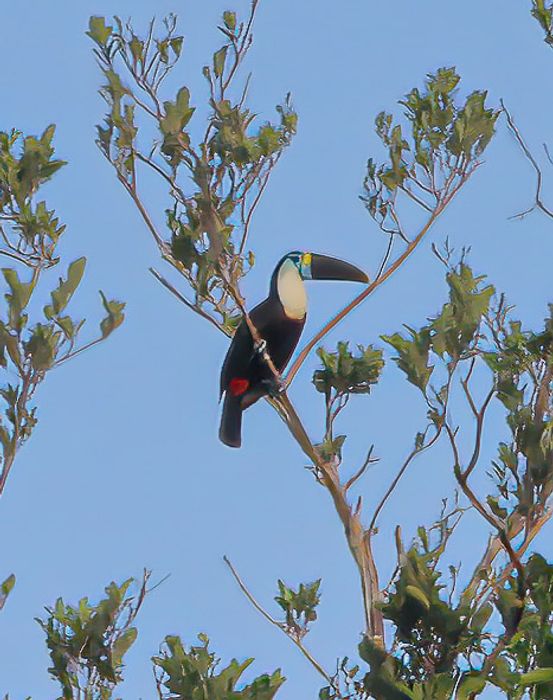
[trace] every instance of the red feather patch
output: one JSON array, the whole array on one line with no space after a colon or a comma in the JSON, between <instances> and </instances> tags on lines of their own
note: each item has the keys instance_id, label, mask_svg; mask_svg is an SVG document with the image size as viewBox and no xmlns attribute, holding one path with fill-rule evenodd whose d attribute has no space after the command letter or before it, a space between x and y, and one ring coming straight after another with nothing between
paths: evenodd
<instances>
[{"instance_id":1,"label":"red feather patch","mask_svg":"<svg viewBox=\"0 0 553 700\"><path fill-rule=\"evenodd\" d=\"M249 380L245 378L233 378L229 383L229 389L232 395L236 397L241 395L245 393L248 388L250 384Z\"/></svg>"}]
</instances>

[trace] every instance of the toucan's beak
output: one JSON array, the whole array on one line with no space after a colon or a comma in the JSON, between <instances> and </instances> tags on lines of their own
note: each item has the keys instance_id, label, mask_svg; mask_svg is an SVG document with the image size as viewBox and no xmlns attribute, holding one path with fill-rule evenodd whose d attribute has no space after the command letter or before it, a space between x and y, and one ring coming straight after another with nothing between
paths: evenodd
<instances>
[{"instance_id":1,"label":"toucan's beak","mask_svg":"<svg viewBox=\"0 0 553 700\"><path fill-rule=\"evenodd\" d=\"M315 280L336 280L351 281L365 283L369 282L368 276L361 270L355 266L347 262L328 256L313 253L311 257L311 278Z\"/></svg>"}]
</instances>

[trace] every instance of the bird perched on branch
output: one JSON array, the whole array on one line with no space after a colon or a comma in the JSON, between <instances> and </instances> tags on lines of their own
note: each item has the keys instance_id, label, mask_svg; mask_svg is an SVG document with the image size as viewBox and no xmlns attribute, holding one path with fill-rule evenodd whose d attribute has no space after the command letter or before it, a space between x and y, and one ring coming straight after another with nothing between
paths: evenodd
<instances>
[{"instance_id":1,"label":"bird perched on branch","mask_svg":"<svg viewBox=\"0 0 553 700\"><path fill-rule=\"evenodd\" d=\"M245 318L241 321L232 340L222 367L220 382L220 393L225 395L219 433L222 442L231 447L241 447L242 412L262 397L276 393L280 390L279 381L267 360L268 356L279 374L284 370L298 343L306 320L307 302L304 280L338 280L368 283L368 277L363 271L349 263L324 255L294 251L287 254L278 263L271 277L269 296L249 313L249 317L260 338L259 342L255 343Z\"/></svg>"}]
</instances>

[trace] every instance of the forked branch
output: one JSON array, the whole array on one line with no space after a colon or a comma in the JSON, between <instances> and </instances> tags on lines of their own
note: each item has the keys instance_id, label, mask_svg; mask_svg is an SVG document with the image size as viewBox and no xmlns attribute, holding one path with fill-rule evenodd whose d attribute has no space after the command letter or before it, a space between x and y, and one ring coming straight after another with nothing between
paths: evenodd
<instances>
[{"instance_id":1,"label":"forked branch","mask_svg":"<svg viewBox=\"0 0 553 700\"><path fill-rule=\"evenodd\" d=\"M323 667L313 656L298 636L288 633L285 625L276 619L260 604L249 590L244 582L227 556L225 555L223 559L239 587L249 601L258 612L272 625L276 627L286 635L315 669L336 692L340 693L334 682L333 678L325 671ZM338 694L338 699L342 696Z\"/></svg>"},{"instance_id":2,"label":"forked branch","mask_svg":"<svg viewBox=\"0 0 553 700\"><path fill-rule=\"evenodd\" d=\"M530 150L524 139L511 114L501 99L501 107L506 117L508 125L522 151L534 170L536 177L536 185L534 197L534 204L526 210L514 215L510 218L522 219L535 210L538 209L553 219L553 211L545 205L542 198L543 176L541 168ZM547 153L547 148L544 146Z\"/></svg>"}]
</instances>

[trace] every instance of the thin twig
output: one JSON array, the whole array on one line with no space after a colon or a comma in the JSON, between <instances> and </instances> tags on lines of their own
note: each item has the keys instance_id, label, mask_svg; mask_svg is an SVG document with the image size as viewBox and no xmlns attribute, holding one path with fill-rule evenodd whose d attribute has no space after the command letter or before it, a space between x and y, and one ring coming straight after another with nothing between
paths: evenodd
<instances>
[{"instance_id":1,"label":"thin twig","mask_svg":"<svg viewBox=\"0 0 553 700\"><path fill-rule=\"evenodd\" d=\"M166 180L174 192L178 193L183 203L186 203L186 196L182 190L171 176L167 173L154 161L150 158L135 150L133 152L136 157L151 168Z\"/></svg>"},{"instance_id":2,"label":"thin twig","mask_svg":"<svg viewBox=\"0 0 553 700\"><path fill-rule=\"evenodd\" d=\"M446 207L449 199L437 206L415 239L408 245L403 253L390 265L369 285L326 324L304 347L299 354L292 366L288 371L284 380L285 386L289 386L305 360L315 345L325 336L342 320L359 305L400 267L417 247L438 217Z\"/></svg>"},{"instance_id":3,"label":"thin twig","mask_svg":"<svg viewBox=\"0 0 553 700\"><path fill-rule=\"evenodd\" d=\"M377 461L377 458L373 460L372 457L372 453L374 449L374 445L370 445L367 456L364 462L360 468L346 483L343 488L345 493L361 478L367 469L371 462Z\"/></svg>"},{"instance_id":4,"label":"thin twig","mask_svg":"<svg viewBox=\"0 0 553 700\"><path fill-rule=\"evenodd\" d=\"M14 430L11 442L13 447L6 458L4 449L4 462L0 476L0 496L2 495L6 485L7 480L14 463L17 451L20 446L21 440L21 431L23 427L24 414L26 413L26 407L30 390L34 379L30 369L22 378L21 390L15 405L14 418Z\"/></svg>"},{"instance_id":5,"label":"thin twig","mask_svg":"<svg viewBox=\"0 0 553 700\"><path fill-rule=\"evenodd\" d=\"M416 195L404 185L400 185L400 189L410 198L418 205L430 213L433 211L431 206L430 206Z\"/></svg>"},{"instance_id":6,"label":"thin twig","mask_svg":"<svg viewBox=\"0 0 553 700\"><path fill-rule=\"evenodd\" d=\"M468 465L465 470L461 475L461 478L466 481L476 466L480 453L484 420L486 411L496 391L495 387L492 387L488 393L480 410L476 415L476 419L477 423L474 450Z\"/></svg>"},{"instance_id":7,"label":"thin twig","mask_svg":"<svg viewBox=\"0 0 553 700\"><path fill-rule=\"evenodd\" d=\"M163 254L165 254L165 243L154 224L150 216L137 193L136 188L132 186L120 175L119 179L134 202L157 245Z\"/></svg>"},{"instance_id":8,"label":"thin twig","mask_svg":"<svg viewBox=\"0 0 553 700\"><path fill-rule=\"evenodd\" d=\"M282 407L286 424L303 451L322 474L322 482L328 491L333 501L335 509L343 525L348 545L358 569L361 581L367 635L382 644L384 643L384 626L382 613L375 605L379 597L378 573L370 542L365 536L365 532L360 520L359 513L355 514L347 499L345 490L341 486L336 468L333 464L324 462L316 452L297 414L286 393L282 392L276 400Z\"/></svg>"},{"instance_id":9,"label":"thin twig","mask_svg":"<svg viewBox=\"0 0 553 700\"><path fill-rule=\"evenodd\" d=\"M194 312L204 318L217 328L230 337L231 333L215 319L206 312L200 307L194 304L187 299L164 277L154 268L150 267L149 270L152 275L167 289L181 302Z\"/></svg>"},{"instance_id":10,"label":"thin twig","mask_svg":"<svg viewBox=\"0 0 553 700\"><path fill-rule=\"evenodd\" d=\"M249 229L253 215L257 207L267 185L271 174L278 161L280 158L280 152L270 166L261 185L260 186L252 204L245 219L242 238L239 248L238 254L241 256L243 254L249 233Z\"/></svg>"},{"instance_id":11,"label":"thin twig","mask_svg":"<svg viewBox=\"0 0 553 700\"><path fill-rule=\"evenodd\" d=\"M477 427L473 452L469 465L463 470L460 463L458 449L456 444L455 433L445 420L446 431L449 437L455 459L454 472L456 479L465 495L473 506L480 514L497 532L497 538L505 550L517 572L518 594L520 602L520 615L518 619L517 626L521 619L526 592L525 571L518 555L514 549L508 531L502 521L494 514L488 511L478 498L468 483L468 478L478 462L485 413L491 399L495 392L495 388L491 389L477 415Z\"/></svg>"},{"instance_id":12,"label":"thin twig","mask_svg":"<svg viewBox=\"0 0 553 700\"><path fill-rule=\"evenodd\" d=\"M553 509L548 509L533 525L526 534L524 540L517 549L517 555L519 559L525 553L532 542L542 529L545 524L550 520L553 515ZM506 565L493 585L489 584L479 596L479 607L485 605L498 588L507 580L513 568L513 562L509 561ZM512 532L510 529L508 535L510 540L514 539L518 533ZM501 551L501 545L497 537L497 551ZM524 528L520 527L519 533Z\"/></svg>"},{"instance_id":13,"label":"thin twig","mask_svg":"<svg viewBox=\"0 0 553 700\"><path fill-rule=\"evenodd\" d=\"M389 234L389 238L388 245L376 275L375 280L379 279L383 273L387 265L392 252L395 238L395 234L391 233L393 234Z\"/></svg>"},{"instance_id":14,"label":"thin twig","mask_svg":"<svg viewBox=\"0 0 553 700\"><path fill-rule=\"evenodd\" d=\"M294 644L317 671L334 690L338 691L332 678L316 660L302 642L301 640L287 633L285 626L269 614L255 598L249 590L234 567L229 558L225 555L223 559L241 590L253 606L269 623L282 631Z\"/></svg>"},{"instance_id":15,"label":"thin twig","mask_svg":"<svg viewBox=\"0 0 553 700\"><path fill-rule=\"evenodd\" d=\"M103 341L104 337L102 336L91 341L83 346L72 352L69 352L54 363L53 367L57 367L68 360L71 359L87 350Z\"/></svg>"},{"instance_id":16,"label":"thin twig","mask_svg":"<svg viewBox=\"0 0 553 700\"><path fill-rule=\"evenodd\" d=\"M521 219L530 213L535 209L538 208L548 216L553 218L553 212L542 202L541 195L543 180L541 169L524 140L510 113L506 107L503 100L500 100L501 107L506 116L507 122L510 129L527 159L535 170L536 176L536 182L535 201L533 206L526 210L510 217L511 218Z\"/></svg>"},{"instance_id":17,"label":"thin twig","mask_svg":"<svg viewBox=\"0 0 553 700\"><path fill-rule=\"evenodd\" d=\"M401 467L374 511L368 530L369 533L373 533L376 525L376 522L384 506L412 461L415 457L430 448L436 443L440 436L443 428L443 423L437 430L435 434L430 441L421 447L413 449Z\"/></svg>"}]
</instances>

